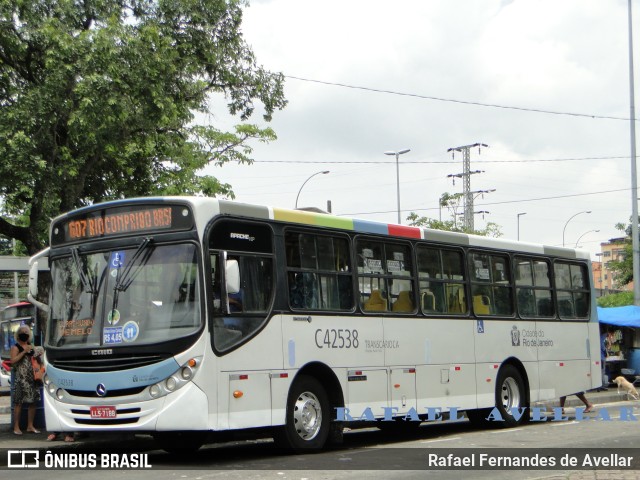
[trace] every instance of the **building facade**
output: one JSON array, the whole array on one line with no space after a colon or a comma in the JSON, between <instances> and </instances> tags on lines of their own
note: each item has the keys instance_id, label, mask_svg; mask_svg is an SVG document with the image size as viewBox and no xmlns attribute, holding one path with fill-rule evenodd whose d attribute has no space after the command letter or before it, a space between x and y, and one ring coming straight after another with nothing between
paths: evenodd
<instances>
[{"instance_id":1,"label":"building facade","mask_svg":"<svg viewBox=\"0 0 640 480\"><path fill-rule=\"evenodd\" d=\"M624 249L626 237L612 238L607 242L600 243L600 253L595 254L600 260L592 262L593 280L593 284L597 291L602 295L623 291L633 291L633 282L623 286L618 285L616 276L616 272L611 270L610 265L612 261L621 261L624 257Z\"/></svg>"}]
</instances>

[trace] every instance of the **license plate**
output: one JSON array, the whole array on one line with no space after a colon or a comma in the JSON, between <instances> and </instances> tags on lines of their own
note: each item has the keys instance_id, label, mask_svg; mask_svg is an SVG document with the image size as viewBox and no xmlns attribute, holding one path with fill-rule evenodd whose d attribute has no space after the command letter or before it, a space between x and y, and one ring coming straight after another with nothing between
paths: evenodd
<instances>
[{"instance_id":1,"label":"license plate","mask_svg":"<svg viewBox=\"0 0 640 480\"><path fill-rule=\"evenodd\" d=\"M115 406L90 406L90 414L91 418L102 419L107 419L116 418L117 415Z\"/></svg>"}]
</instances>

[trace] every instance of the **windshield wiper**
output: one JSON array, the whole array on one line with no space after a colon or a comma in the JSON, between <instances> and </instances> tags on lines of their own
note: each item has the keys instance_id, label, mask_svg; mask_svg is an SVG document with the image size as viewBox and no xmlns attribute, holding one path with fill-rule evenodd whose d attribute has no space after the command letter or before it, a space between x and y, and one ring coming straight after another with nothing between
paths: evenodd
<instances>
[{"instance_id":1,"label":"windshield wiper","mask_svg":"<svg viewBox=\"0 0 640 480\"><path fill-rule=\"evenodd\" d=\"M83 291L92 294L96 293L95 289L86 273L85 272L81 260L78 247L73 247L71 250L72 257L81 282L83 286Z\"/></svg>"},{"instance_id":2,"label":"windshield wiper","mask_svg":"<svg viewBox=\"0 0 640 480\"><path fill-rule=\"evenodd\" d=\"M145 237L137 249L125 268L122 273L117 275L114 288L115 292L122 291L126 291L132 283L142 268L148 261L154 249L152 248L147 248L152 241L151 237ZM137 261L140 257L140 261L138 264ZM119 268L117 272L121 272ZM135 270L133 268L135 264Z\"/></svg>"}]
</instances>

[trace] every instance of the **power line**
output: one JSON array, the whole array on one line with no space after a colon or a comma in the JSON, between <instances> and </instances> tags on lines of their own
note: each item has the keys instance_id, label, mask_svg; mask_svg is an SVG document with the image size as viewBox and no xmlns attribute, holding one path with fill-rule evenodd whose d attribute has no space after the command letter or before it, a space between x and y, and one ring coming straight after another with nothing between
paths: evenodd
<instances>
[{"instance_id":1,"label":"power line","mask_svg":"<svg viewBox=\"0 0 640 480\"><path fill-rule=\"evenodd\" d=\"M601 157L563 158L547 159L533 159L511 160L484 160L478 162L480 163L522 163L545 162L558 162L581 161L602 160L629 159L629 156L603 156ZM307 164L311 165L318 164L395 164L395 161L312 161L290 160L254 160L254 163L279 163L302 164ZM437 161L403 160L402 164L458 164L459 162L449 160L445 161Z\"/></svg>"},{"instance_id":2,"label":"power line","mask_svg":"<svg viewBox=\"0 0 640 480\"><path fill-rule=\"evenodd\" d=\"M346 84L335 82L331 82L288 75L284 75L284 77L296 80L327 85L360 90L401 96L405 96L422 99L429 100L461 104L485 107L505 109L535 113L539 113L597 119L603 119L629 121L630 118L611 116L569 112L556 111L533 108L484 103L475 101L468 101L431 96L381 89Z\"/></svg>"},{"instance_id":3,"label":"power line","mask_svg":"<svg viewBox=\"0 0 640 480\"><path fill-rule=\"evenodd\" d=\"M624 189L619 189L603 191L574 194L563 195L517 200L513 200L483 203L476 206L484 206L505 204L530 202L566 198L577 197L601 194L629 191L629 187ZM342 216L371 215L374 214L381 214L394 213L395 209L391 211L361 212L353 213L335 214ZM438 210L439 207L429 207L431 208L409 209L412 211L417 211Z\"/></svg>"}]
</instances>

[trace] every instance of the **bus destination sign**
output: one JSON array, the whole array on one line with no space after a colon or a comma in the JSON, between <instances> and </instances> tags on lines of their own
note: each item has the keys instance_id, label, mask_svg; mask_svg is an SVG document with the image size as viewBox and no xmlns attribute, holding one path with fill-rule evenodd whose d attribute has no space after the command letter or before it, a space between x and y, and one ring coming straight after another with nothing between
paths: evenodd
<instances>
[{"instance_id":1,"label":"bus destination sign","mask_svg":"<svg viewBox=\"0 0 640 480\"><path fill-rule=\"evenodd\" d=\"M83 215L77 216L62 220L55 225L52 232L52 243L57 244L124 235L149 233L172 229L177 230L184 230L192 227L192 216L190 210L185 206L176 206L154 205L142 208L131 207L114 209L103 209L89 212Z\"/></svg>"}]
</instances>

